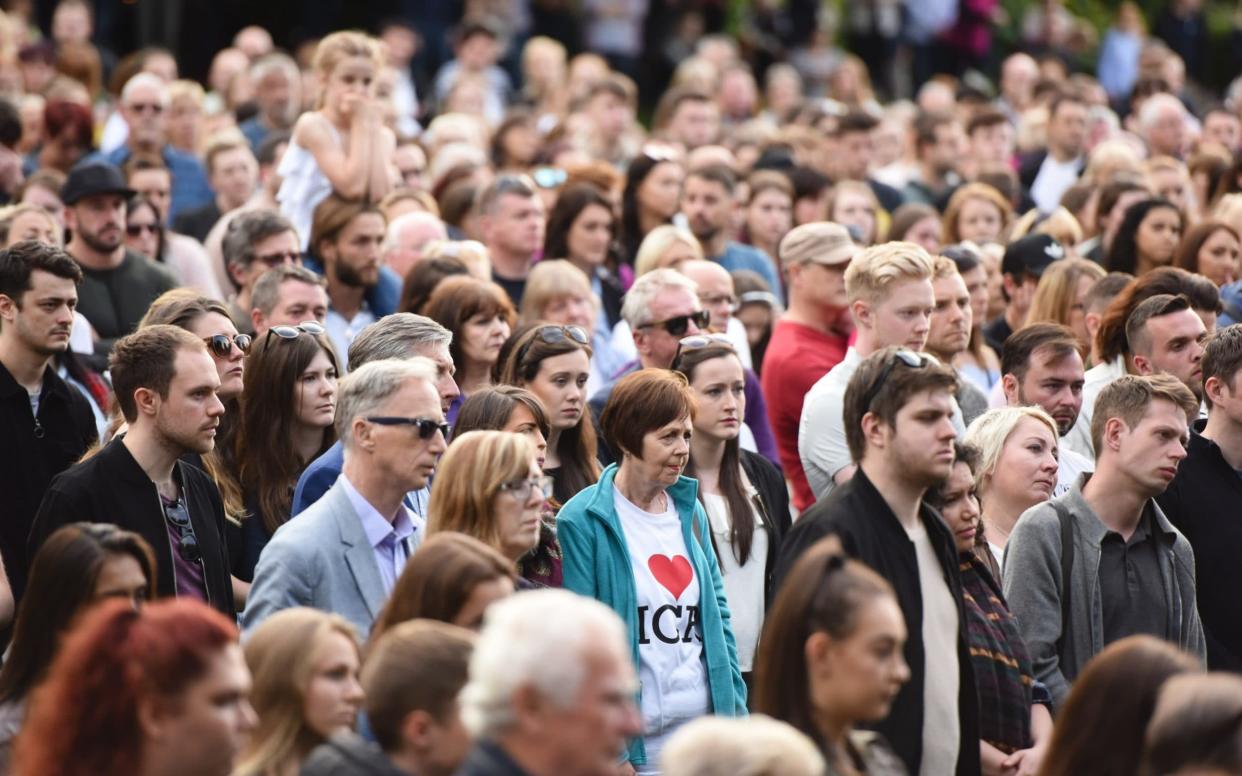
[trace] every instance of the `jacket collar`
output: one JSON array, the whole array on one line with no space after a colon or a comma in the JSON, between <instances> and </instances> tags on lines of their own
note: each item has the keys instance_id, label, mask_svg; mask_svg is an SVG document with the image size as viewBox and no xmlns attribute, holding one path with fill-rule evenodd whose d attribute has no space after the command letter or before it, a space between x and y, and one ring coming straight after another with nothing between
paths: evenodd
<instances>
[{"instance_id":1,"label":"jacket collar","mask_svg":"<svg viewBox=\"0 0 1242 776\"><path fill-rule=\"evenodd\" d=\"M1076 520L1078 525L1093 545L1098 546L1110 529L1102 522L1083 495L1082 489L1094 473L1084 472L1070 490L1055 499L1064 503ZM1154 535L1161 540L1171 542L1179 534L1161 510L1155 499L1148 499L1145 504L1142 519L1151 516Z\"/></svg>"},{"instance_id":2,"label":"jacket collar","mask_svg":"<svg viewBox=\"0 0 1242 776\"><path fill-rule=\"evenodd\" d=\"M615 526L619 524L614 505L614 480L620 465L613 463L604 469L586 507L586 511L598 519ZM666 490L679 515L693 514L697 500L698 480L679 475L678 481Z\"/></svg>"},{"instance_id":3,"label":"jacket collar","mask_svg":"<svg viewBox=\"0 0 1242 776\"><path fill-rule=\"evenodd\" d=\"M846 485L861 499L866 502L867 512L874 517L881 517L877 522L883 530L908 540L909 538L905 528L890 506L860 466ZM948 530L938 513L924 501L920 501L919 510L920 519L930 536L935 537Z\"/></svg>"},{"instance_id":4,"label":"jacket collar","mask_svg":"<svg viewBox=\"0 0 1242 776\"><path fill-rule=\"evenodd\" d=\"M50 363L45 369L42 380L41 397L55 394L66 398L68 387L56 372ZM4 364L0 362L0 398L9 398L20 393L24 397L27 393L25 388L18 383Z\"/></svg>"}]
</instances>

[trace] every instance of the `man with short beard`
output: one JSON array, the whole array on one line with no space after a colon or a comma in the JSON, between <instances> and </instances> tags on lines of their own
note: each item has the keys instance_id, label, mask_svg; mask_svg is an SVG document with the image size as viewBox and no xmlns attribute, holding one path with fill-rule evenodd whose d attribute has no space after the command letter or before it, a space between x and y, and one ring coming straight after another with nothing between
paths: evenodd
<instances>
[{"instance_id":1,"label":"man with short beard","mask_svg":"<svg viewBox=\"0 0 1242 776\"><path fill-rule=\"evenodd\" d=\"M970 295L954 260L939 255L934 261L933 288L935 305L931 315L927 340L924 350L952 368L955 357L968 349L972 323L972 310L970 304ZM968 425L977 417L988 409L988 397L970 381L962 379L959 374L958 390L955 396L962 413L964 423Z\"/></svg>"},{"instance_id":2,"label":"man with short beard","mask_svg":"<svg viewBox=\"0 0 1242 776\"><path fill-rule=\"evenodd\" d=\"M689 228L701 245L706 258L719 264L730 272L746 269L756 272L767 282L771 291L783 302L783 288L775 266L770 258L757 249L737 242L730 239L729 225L737 182L735 174L725 165L708 165L691 171L685 181L681 199L681 209L689 224Z\"/></svg>"},{"instance_id":3,"label":"man with short beard","mask_svg":"<svg viewBox=\"0 0 1242 776\"><path fill-rule=\"evenodd\" d=\"M323 273L326 279L329 301L326 328L344 368L348 366L348 349L357 333L378 319L368 299L368 291L379 283L383 243L386 231L386 219L377 205L345 200L331 194L315 210L310 243L313 252L323 263Z\"/></svg>"},{"instance_id":4,"label":"man with short beard","mask_svg":"<svg viewBox=\"0 0 1242 776\"><path fill-rule=\"evenodd\" d=\"M71 171L60 195L65 205L66 226L72 233L66 250L80 266L84 276L79 291L78 310L89 320L96 336L93 366L102 369L116 340L134 330L152 301L164 292L176 287L179 283L169 270L125 248L123 238L126 225L126 199L134 193L127 186L120 170L111 164L96 162L78 165Z\"/></svg>"}]
</instances>

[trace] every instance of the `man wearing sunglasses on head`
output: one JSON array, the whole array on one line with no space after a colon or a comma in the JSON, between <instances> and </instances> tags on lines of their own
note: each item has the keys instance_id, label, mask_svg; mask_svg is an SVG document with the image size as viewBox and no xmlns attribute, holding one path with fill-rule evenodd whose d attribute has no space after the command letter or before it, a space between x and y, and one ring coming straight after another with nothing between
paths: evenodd
<instances>
[{"instance_id":1,"label":"man wearing sunglasses on head","mask_svg":"<svg viewBox=\"0 0 1242 776\"><path fill-rule=\"evenodd\" d=\"M368 362L340 381L335 426L343 447L341 474L331 488L311 507L279 528L259 558L242 622L247 633L277 611L296 606L307 606L338 614L350 621L365 639L414 549L418 526L404 502L409 491L424 488L446 446L447 427L436 382L436 366L429 360L417 357L405 360L390 359Z\"/></svg>"}]
</instances>

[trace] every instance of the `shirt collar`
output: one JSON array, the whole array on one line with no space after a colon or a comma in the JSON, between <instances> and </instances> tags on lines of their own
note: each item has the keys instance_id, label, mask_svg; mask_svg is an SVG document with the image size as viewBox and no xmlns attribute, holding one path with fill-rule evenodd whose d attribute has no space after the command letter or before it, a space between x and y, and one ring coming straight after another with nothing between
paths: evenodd
<instances>
[{"instance_id":1,"label":"shirt collar","mask_svg":"<svg viewBox=\"0 0 1242 776\"><path fill-rule=\"evenodd\" d=\"M391 521L383 516L366 498L359 493L343 472L339 478L355 512L359 518L370 545L374 548L379 546L391 535L395 535L395 540L399 543L403 542L414 533L415 527L408 510L403 504L398 506L397 511Z\"/></svg>"}]
</instances>

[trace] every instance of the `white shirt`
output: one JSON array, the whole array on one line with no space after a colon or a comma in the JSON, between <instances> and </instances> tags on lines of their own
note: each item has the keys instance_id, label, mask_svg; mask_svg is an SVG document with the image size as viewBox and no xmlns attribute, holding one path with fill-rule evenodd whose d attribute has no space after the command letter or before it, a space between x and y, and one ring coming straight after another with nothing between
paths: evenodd
<instances>
[{"instance_id":1,"label":"white shirt","mask_svg":"<svg viewBox=\"0 0 1242 776\"><path fill-rule=\"evenodd\" d=\"M352 319L347 319L334 309L330 307L326 316L325 327L336 351L343 375L348 365L348 349L353 340L362 329L376 321L376 317L371 311L368 305L364 302L362 306Z\"/></svg>"},{"instance_id":2,"label":"white shirt","mask_svg":"<svg viewBox=\"0 0 1242 776\"><path fill-rule=\"evenodd\" d=\"M682 524L669 495L666 511L658 515L642 510L614 490L614 504L630 556L635 584L639 644L641 699L647 766L635 766L640 773L658 773L659 753L666 740L681 724L711 713L710 695L704 658L699 609L700 585L688 556Z\"/></svg>"},{"instance_id":3,"label":"white shirt","mask_svg":"<svg viewBox=\"0 0 1242 776\"><path fill-rule=\"evenodd\" d=\"M1066 162L1057 162L1050 152L1045 158L1030 189L1032 199L1042 213L1049 213L1059 206L1061 198L1066 190L1070 188L1078 179L1081 169L1081 158L1076 158Z\"/></svg>"},{"instance_id":4,"label":"white shirt","mask_svg":"<svg viewBox=\"0 0 1242 776\"><path fill-rule=\"evenodd\" d=\"M924 527L921 523L907 533L916 551L923 612L921 634L924 646L924 721L922 755L919 776L942 776L955 773L960 747L959 692L960 674L957 649L959 632L958 608L952 593L944 580L944 573Z\"/></svg>"},{"instance_id":5,"label":"white shirt","mask_svg":"<svg viewBox=\"0 0 1242 776\"><path fill-rule=\"evenodd\" d=\"M1057 497L1069 491L1079 479L1081 474L1094 471L1094 461L1067 447L1061 446L1058 452L1058 472L1057 481L1051 496Z\"/></svg>"},{"instance_id":6,"label":"white shirt","mask_svg":"<svg viewBox=\"0 0 1242 776\"><path fill-rule=\"evenodd\" d=\"M723 495L702 493L704 503L718 553L720 569L728 603L741 672L751 672L765 613L765 580L769 539L768 532L759 512L752 507L755 524L749 556L746 565L739 564L735 550L731 544L733 522ZM756 492L751 483L746 483L747 496L752 505Z\"/></svg>"},{"instance_id":7,"label":"white shirt","mask_svg":"<svg viewBox=\"0 0 1242 776\"><path fill-rule=\"evenodd\" d=\"M1118 356L1115 360L1097 365L1086 371L1082 397L1082 406L1074 427L1061 441L1061 450L1069 449L1094 463L1096 457L1091 437L1091 422L1096 401L1100 393L1106 385L1126 374L1124 356Z\"/></svg>"}]
</instances>

